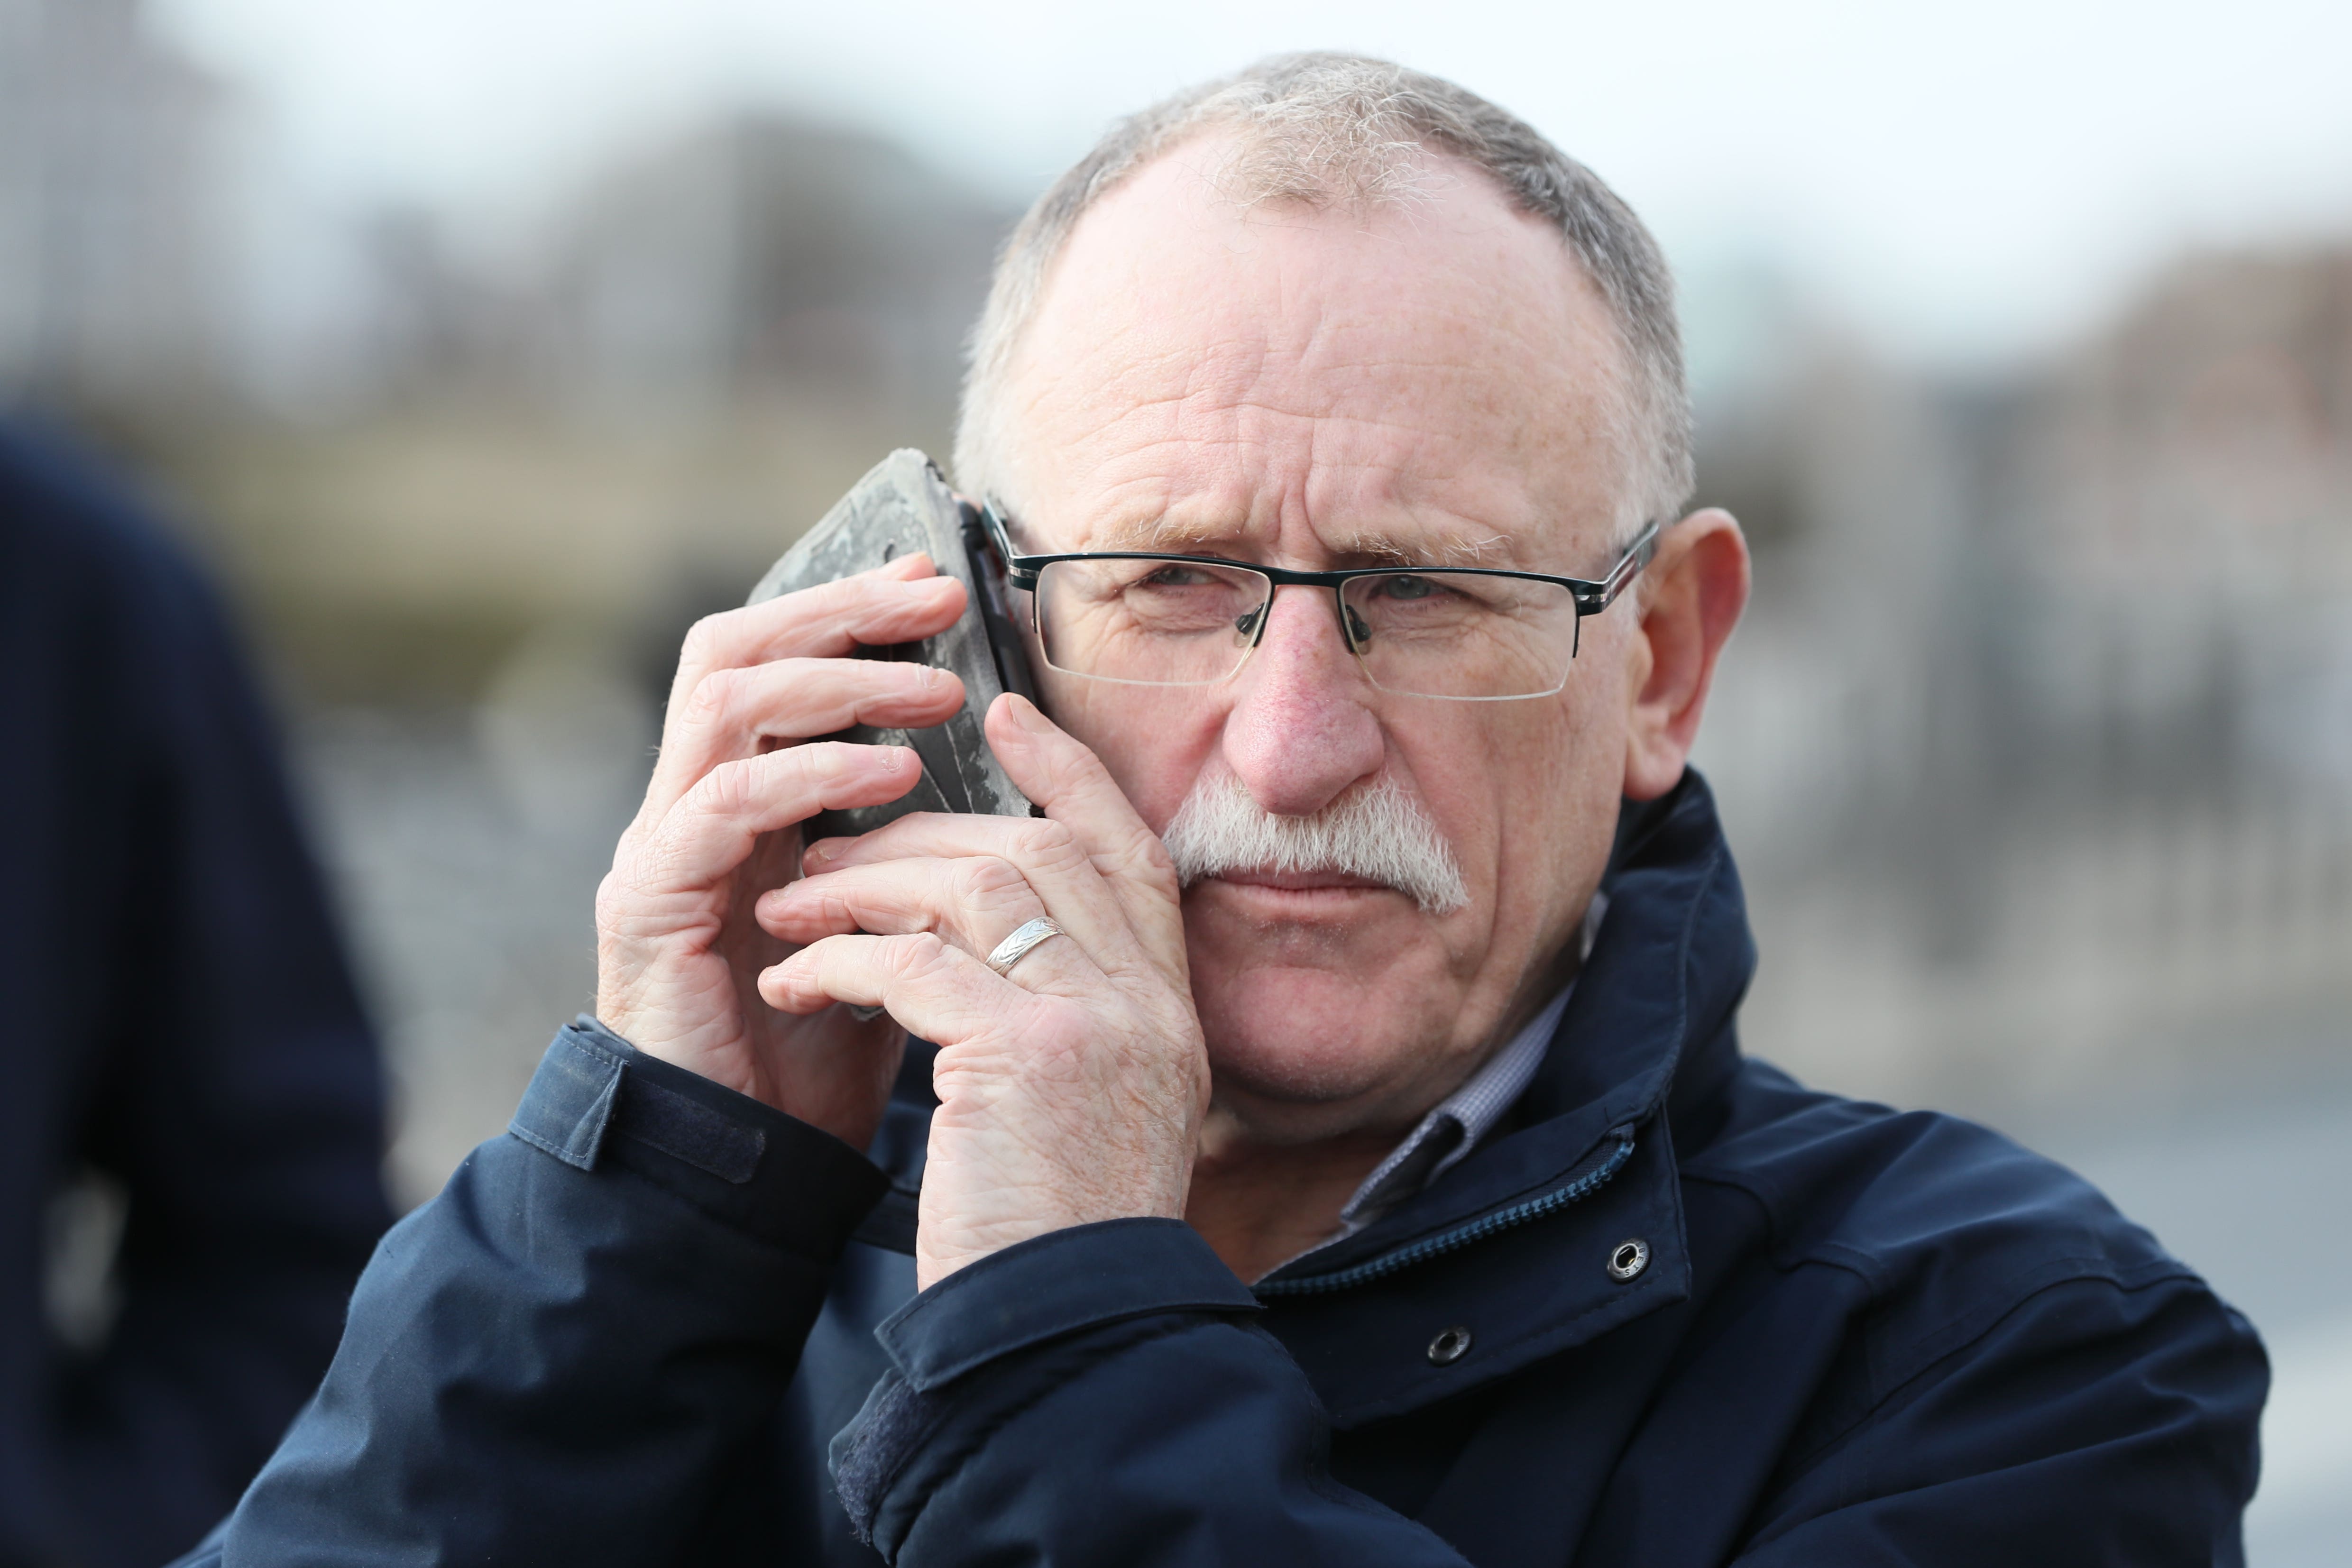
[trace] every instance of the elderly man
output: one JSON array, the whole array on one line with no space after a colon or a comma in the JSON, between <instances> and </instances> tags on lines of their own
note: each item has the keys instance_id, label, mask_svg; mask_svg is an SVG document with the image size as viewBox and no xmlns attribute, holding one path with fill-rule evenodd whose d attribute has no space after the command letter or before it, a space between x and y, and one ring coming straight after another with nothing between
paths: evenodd
<instances>
[{"instance_id":1,"label":"elderly man","mask_svg":"<svg viewBox=\"0 0 2352 1568\"><path fill-rule=\"evenodd\" d=\"M936 632L963 609L963 589L919 559L707 621L685 646L657 770L601 894L598 1012L560 1034L514 1122L382 1247L323 1390L208 1552L230 1565L340 1562L1698 1563L2234 1562L2265 1372L2247 1324L2079 1181L1979 1129L1819 1095L1738 1053L1732 1019L1753 961L1735 873L1689 748L1748 576L1733 518L1691 514L1688 424L1668 279L1648 234L1599 182L1518 121L1458 88L1371 60L1278 59L1126 121L1039 202L1010 243L980 333L957 455L960 483L1002 516L1045 700L1000 699L986 734L1044 820L913 815L856 840L799 841L817 810L893 800L918 777L912 752L816 740L852 723L936 724L964 700L951 675L847 654Z\"/></svg>"}]
</instances>

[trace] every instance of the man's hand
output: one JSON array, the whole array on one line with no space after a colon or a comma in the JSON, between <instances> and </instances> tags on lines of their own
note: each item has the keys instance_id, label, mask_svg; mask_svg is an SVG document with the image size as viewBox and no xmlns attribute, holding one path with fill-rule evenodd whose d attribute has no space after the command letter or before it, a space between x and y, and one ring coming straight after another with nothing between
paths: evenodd
<instances>
[{"instance_id":1,"label":"man's hand","mask_svg":"<svg viewBox=\"0 0 2352 1568\"><path fill-rule=\"evenodd\" d=\"M886 802L907 793L921 777L916 756L905 747L796 744L858 723L920 727L944 722L963 702L962 684L950 673L907 663L847 658L855 644L889 644L929 636L951 624L965 606L963 586L916 555L868 573L707 618L688 635L667 706L661 753L642 808L623 836L597 898L599 1019L640 1049L750 1095L866 1148L885 1106L904 1036L887 1018L860 1025L844 1008L818 1006L780 1015L759 999L755 977L790 950L758 928L751 909L759 895L796 875L800 821L820 810Z\"/></svg>"},{"instance_id":2,"label":"man's hand","mask_svg":"<svg viewBox=\"0 0 2352 1568\"><path fill-rule=\"evenodd\" d=\"M986 716L990 744L1015 784L1047 812L1044 820L918 813L859 838L811 844L803 858L807 876L759 899L759 923L782 941L809 944L760 977L760 994L789 1014L837 1015L842 1002L883 1006L904 1027L941 1047L933 1079L941 1103L933 1119L919 1223L918 1279L923 1287L1001 1248L1060 1228L1114 1218L1181 1217L1210 1076L1190 989L1176 875L1165 852L1094 755L1022 699L1003 696ZM1007 935L1042 914L1063 928L999 977L984 961Z\"/></svg>"}]
</instances>

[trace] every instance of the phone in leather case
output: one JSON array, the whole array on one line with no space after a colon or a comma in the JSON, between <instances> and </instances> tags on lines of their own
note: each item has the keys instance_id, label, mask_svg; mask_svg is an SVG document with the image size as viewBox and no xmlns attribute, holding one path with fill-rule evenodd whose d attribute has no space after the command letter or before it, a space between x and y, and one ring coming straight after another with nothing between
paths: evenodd
<instances>
[{"instance_id":1,"label":"phone in leather case","mask_svg":"<svg viewBox=\"0 0 2352 1568\"><path fill-rule=\"evenodd\" d=\"M927 552L940 572L964 581L968 606L957 622L936 636L913 643L856 649L855 656L920 662L950 670L963 681L964 706L942 725L915 730L859 726L824 738L910 747L921 761L924 778L905 797L885 804L822 812L803 823L803 841L864 833L912 811L950 811L1027 816L1034 810L999 767L982 735L982 717L1000 691L1035 699L1025 650L1012 618L1003 567L973 507L957 498L934 464L919 451L900 448L878 464L767 571L746 601L752 603L873 569L906 554Z\"/></svg>"}]
</instances>

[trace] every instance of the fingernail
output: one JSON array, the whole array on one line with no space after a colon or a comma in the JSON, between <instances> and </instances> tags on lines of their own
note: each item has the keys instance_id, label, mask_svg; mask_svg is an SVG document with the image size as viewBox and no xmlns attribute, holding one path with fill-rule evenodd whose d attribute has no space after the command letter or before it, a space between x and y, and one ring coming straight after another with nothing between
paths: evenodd
<instances>
[{"instance_id":1,"label":"fingernail","mask_svg":"<svg viewBox=\"0 0 2352 1568\"><path fill-rule=\"evenodd\" d=\"M918 666L919 672L919 680L920 686L928 690L940 685L944 672L935 666Z\"/></svg>"},{"instance_id":2,"label":"fingernail","mask_svg":"<svg viewBox=\"0 0 2352 1568\"><path fill-rule=\"evenodd\" d=\"M838 856L838 841L822 840L808 846L807 858L821 862L831 862Z\"/></svg>"},{"instance_id":3,"label":"fingernail","mask_svg":"<svg viewBox=\"0 0 2352 1568\"><path fill-rule=\"evenodd\" d=\"M1048 726L1040 710L1025 697L1013 694L1010 699L1012 715L1022 727L1032 734L1042 734L1046 732Z\"/></svg>"}]
</instances>

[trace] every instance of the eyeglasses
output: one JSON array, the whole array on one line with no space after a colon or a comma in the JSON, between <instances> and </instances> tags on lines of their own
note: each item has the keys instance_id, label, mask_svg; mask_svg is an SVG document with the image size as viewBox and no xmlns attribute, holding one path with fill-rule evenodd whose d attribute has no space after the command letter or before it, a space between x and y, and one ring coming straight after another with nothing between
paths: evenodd
<instances>
[{"instance_id":1,"label":"eyeglasses","mask_svg":"<svg viewBox=\"0 0 2352 1568\"><path fill-rule=\"evenodd\" d=\"M1604 611L1654 557L1660 529L1653 521L1598 581L1506 570L1395 566L1310 572L1244 564L1213 557L1120 552L1024 555L1012 549L1007 520L992 502L982 510L982 523L1006 566L1008 584L1030 594L1030 623L1050 668L1087 679L1157 686L1213 685L1234 674L1263 639L1276 590L1287 585L1332 589L1343 639L1374 686L1393 694L1472 701L1538 698L1561 690L1579 644L1581 619Z\"/></svg>"}]
</instances>

